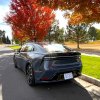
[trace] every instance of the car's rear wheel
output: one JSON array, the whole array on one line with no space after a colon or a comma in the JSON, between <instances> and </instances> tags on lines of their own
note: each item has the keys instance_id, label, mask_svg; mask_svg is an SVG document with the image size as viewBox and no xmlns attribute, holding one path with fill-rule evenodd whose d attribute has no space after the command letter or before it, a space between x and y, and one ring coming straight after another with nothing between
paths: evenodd
<instances>
[{"instance_id":1,"label":"car's rear wheel","mask_svg":"<svg viewBox=\"0 0 100 100\"><path fill-rule=\"evenodd\" d=\"M27 80L28 84L31 86L35 86L35 79L33 69L31 66L32 65L28 65L26 72Z\"/></svg>"}]
</instances>

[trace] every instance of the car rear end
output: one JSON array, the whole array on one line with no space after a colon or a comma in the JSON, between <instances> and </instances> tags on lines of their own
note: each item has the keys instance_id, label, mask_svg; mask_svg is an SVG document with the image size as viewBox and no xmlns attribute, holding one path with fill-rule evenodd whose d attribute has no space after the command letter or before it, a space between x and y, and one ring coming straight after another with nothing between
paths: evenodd
<instances>
[{"instance_id":1,"label":"car rear end","mask_svg":"<svg viewBox=\"0 0 100 100\"><path fill-rule=\"evenodd\" d=\"M72 79L81 75L82 65L81 58L81 54L77 52L68 52L64 53L54 53L46 54L43 58L41 66L42 66L44 70L43 69L43 73L42 73L40 78L38 79L41 81L60 81Z\"/></svg>"}]
</instances>

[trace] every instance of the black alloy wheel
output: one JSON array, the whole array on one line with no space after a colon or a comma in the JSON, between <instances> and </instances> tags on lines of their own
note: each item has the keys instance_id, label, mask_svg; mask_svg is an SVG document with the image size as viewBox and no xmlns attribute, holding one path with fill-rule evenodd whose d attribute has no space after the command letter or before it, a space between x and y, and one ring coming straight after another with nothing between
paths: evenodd
<instances>
[{"instance_id":1,"label":"black alloy wheel","mask_svg":"<svg viewBox=\"0 0 100 100\"><path fill-rule=\"evenodd\" d=\"M30 64L29 66L28 64L27 70L27 74L26 72L27 77L27 81L30 86L35 86L35 81L33 69Z\"/></svg>"},{"instance_id":2,"label":"black alloy wheel","mask_svg":"<svg viewBox=\"0 0 100 100\"><path fill-rule=\"evenodd\" d=\"M17 65L16 61L13 57L14 65L15 66L13 67L18 68Z\"/></svg>"}]
</instances>

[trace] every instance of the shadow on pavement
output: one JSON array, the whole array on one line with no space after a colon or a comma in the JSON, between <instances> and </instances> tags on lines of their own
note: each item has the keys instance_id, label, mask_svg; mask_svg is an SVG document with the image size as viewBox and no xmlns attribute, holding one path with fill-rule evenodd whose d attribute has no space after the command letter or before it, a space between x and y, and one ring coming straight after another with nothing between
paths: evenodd
<instances>
[{"instance_id":1,"label":"shadow on pavement","mask_svg":"<svg viewBox=\"0 0 100 100\"><path fill-rule=\"evenodd\" d=\"M32 87L28 86L27 81L26 83L26 78L23 72L19 70L14 68L14 65L12 59L12 55L8 55L10 56L5 56L1 58L0 59L0 85L2 85L2 94L3 100L92 100L92 99L90 95L80 84L73 80L74 81L59 82L55 83L43 84L38 84L36 87ZM97 100L99 100L98 98Z\"/></svg>"},{"instance_id":2,"label":"shadow on pavement","mask_svg":"<svg viewBox=\"0 0 100 100\"><path fill-rule=\"evenodd\" d=\"M91 91L93 92L90 92L91 95L94 100L100 100L100 95L99 97L100 93L100 92L98 92L94 90ZM95 94L94 95L94 93L95 93ZM96 95L97 94L99 95Z\"/></svg>"}]
</instances>

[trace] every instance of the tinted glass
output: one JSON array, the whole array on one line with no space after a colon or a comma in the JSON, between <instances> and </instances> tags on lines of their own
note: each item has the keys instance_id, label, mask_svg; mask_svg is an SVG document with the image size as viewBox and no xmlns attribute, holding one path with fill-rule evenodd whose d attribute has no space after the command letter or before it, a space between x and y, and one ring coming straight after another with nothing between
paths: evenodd
<instances>
[{"instance_id":1,"label":"tinted glass","mask_svg":"<svg viewBox=\"0 0 100 100\"><path fill-rule=\"evenodd\" d=\"M70 50L66 48L62 45L60 44L48 44L50 45L45 45L44 48L49 52L68 52Z\"/></svg>"},{"instance_id":2,"label":"tinted glass","mask_svg":"<svg viewBox=\"0 0 100 100\"><path fill-rule=\"evenodd\" d=\"M33 45L25 44L27 45L23 45L21 49L21 52L29 52L34 50L33 47Z\"/></svg>"},{"instance_id":3,"label":"tinted glass","mask_svg":"<svg viewBox=\"0 0 100 100\"><path fill-rule=\"evenodd\" d=\"M47 53L47 52L41 45L35 44L36 51L39 52L43 53Z\"/></svg>"},{"instance_id":4,"label":"tinted glass","mask_svg":"<svg viewBox=\"0 0 100 100\"><path fill-rule=\"evenodd\" d=\"M27 45L24 45L22 46L20 51L23 52L27 51L25 50L26 46Z\"/></svg>"},{"instance_id":5,"label":"tinted glass","mask_svg":"<svg viewBox=\"0 0 100 100\"><path fill-rule=\"evenodd\" d=\"M34 51L34 46L32 45L27 45L28 49L27 48L27 52Z\"/></svg>"}]
</instances>

